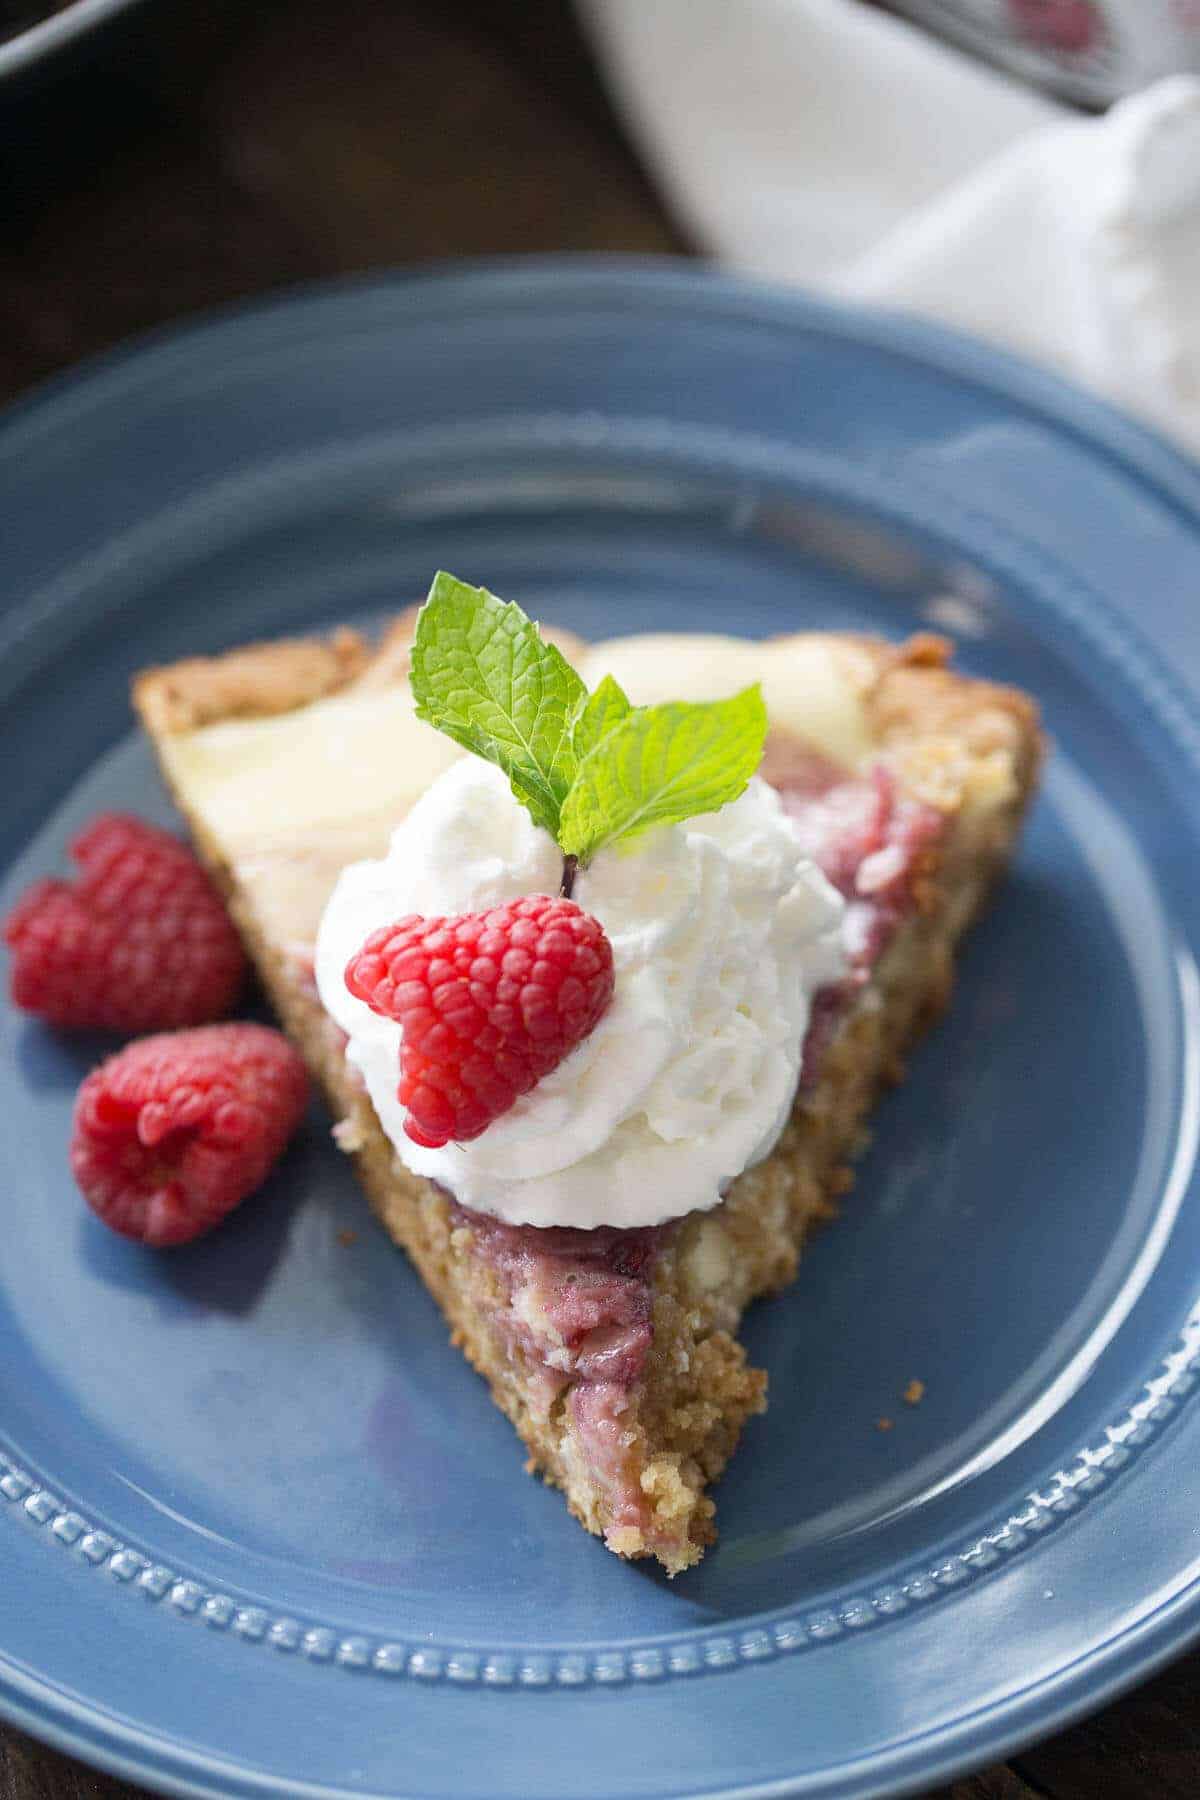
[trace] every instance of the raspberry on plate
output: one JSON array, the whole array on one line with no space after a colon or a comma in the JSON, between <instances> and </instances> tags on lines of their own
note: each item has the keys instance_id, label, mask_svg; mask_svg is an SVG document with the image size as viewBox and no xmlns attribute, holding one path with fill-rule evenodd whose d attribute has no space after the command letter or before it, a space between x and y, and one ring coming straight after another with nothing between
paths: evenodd
<instances>
[{"instance_id":1,"label":"raspberry on plate","mask_svg":"<svg viewBox=\"0 0 1200 1800\"><path fill-rule=\"evenodd\" d=\"M228 1023L151 1036L132 1043L94 1070L82 1083L76 1100L70 1152L72 1171L91 1209L116 1232L157 1247L184 1243L205 1233L262 1184L301 1120L308 1098L308 1079L301 1057L278 1031L253 1023Z\"/></svg>"},{"instance_id":2,"label":"raspberry on plate","mask_svg":"<svg viewBox=\"0 0 1200 1800\"><path fill-rule=\"evenodd\" d=\"M593 1030L612 999L614 980L612 947L599 921L568 900L539 894L469 915L427 918L415 914L372 934L347 967L346 981L351 993L402 1027L400 1099L407 1109L404 1131L417 1144L431 1148L474 1139L556 1066Z\"/></svg>"},{"instance_id":3,"label":"raspberry on plate","mask_svg":"<svg viewBox=\"0 0 1200 1800\"><path fill-rule=\"evenodd\" d=\"M11 950L11 992L16 1005L56 1025L134 1033L202 1024L223 1017L232 1008L244 979L246 958L217 889L190 850L175 837L132 816L107 813L96 818L73 842L69 851L80 872L75 882L54 878L39 881L22 896L4 924L4 936Z\"/></svg>"}]
</instances>

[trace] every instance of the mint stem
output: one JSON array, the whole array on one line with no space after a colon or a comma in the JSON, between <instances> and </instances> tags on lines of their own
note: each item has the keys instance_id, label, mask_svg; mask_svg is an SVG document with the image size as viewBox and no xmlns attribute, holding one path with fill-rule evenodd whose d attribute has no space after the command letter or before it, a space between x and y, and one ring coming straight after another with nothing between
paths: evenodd
<instances>
[{"instance_id":1,"label":"mint stem","mask_svg":"<svg viewBox=\"0 0 1200 1800\"><path fill-rule=\"evenodd\" d=\"M560 896L566 899L571 899L579 864L579 859L577 855L572 854L564 857L560 889Z\"/></svg>"}]
</instances>

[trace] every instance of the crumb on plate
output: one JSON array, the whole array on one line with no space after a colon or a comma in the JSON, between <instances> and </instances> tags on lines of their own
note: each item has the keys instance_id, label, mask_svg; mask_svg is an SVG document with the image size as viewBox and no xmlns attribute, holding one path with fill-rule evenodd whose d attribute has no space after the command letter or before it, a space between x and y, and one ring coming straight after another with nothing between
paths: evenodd
<instances>
[{"instance_id":1,"label":"crumb on plate","mask_svg":"<svg viewBox=\"0 0 1200 1800\"><path fill-rule=\"evenodd\" d=\"M365 1141L360 1126L353 1119L343 1118L332 1127L331 1134L336 1145L343 1153L350 1154L364 1148Z\"/></svg>"}]
</instances>

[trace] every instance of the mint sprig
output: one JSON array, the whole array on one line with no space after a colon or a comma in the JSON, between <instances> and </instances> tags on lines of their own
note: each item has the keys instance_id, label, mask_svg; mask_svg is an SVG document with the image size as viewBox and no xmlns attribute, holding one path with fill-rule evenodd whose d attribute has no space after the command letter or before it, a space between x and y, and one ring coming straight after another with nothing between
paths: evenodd
<instances>
[{"instance_id":1,"label":"mint sprig","mask_svg":"<svg viewBox=\"0 0 1200 1800\"><path fill-rule=\"evenodd\" d=\"M572 727L572 745L578 763L582 762L620 722L631 713L631 703L613 676L605 675L594 693L586 694L577 708Z\"/></svg>"},{"instance_id":2,"label":"mint sprig","mask_svg":"<svg viewBox=\"0 0 1200 1800\"><path fill-rule=\"evenodd\" d=\"M557 836L561 806L577 769L571 729L573 715L586 698L584 683L556 647L542 640L536 626L516 604L506 604L485 589L472 587L443 572L437 573L420 614L412 650L410 681L418 715L467 749L500 766L509 777L514 793L540 826Z\"/></svg>"},{"instance_id":3,"label":"mint sprig","mask_svg":"<svg viewBox=\"0 0 1200 1800\"><path fill-rule=\"evenodd\" d=\"M634 709L611 729L581 765L562 806L558 838L561 849L585 866L601 847L638 836L652 826L676 823L718 809L740 796L761 762L768 718L758 684L726 700L703 703L670 703Z\"/></svg>"},{"instance_id":4,"label":"mint sprig","mask_svg":"<svg viewBox=\"0 0 1200 1800\"><path fill-rule=\"evenodd\" d=\"M585 866L600 849L633 838L653 826L677 823L724 806L742 794L761 761L767 728L766 708L758 684L724 701L633 707L614 677L606 676L591 695L566 660L517 606L439 572L417 620L410 676L418 716L506 771L514 794L564 852L564 891L569 893L576 866Z\"/></svg>"}]
</instances>

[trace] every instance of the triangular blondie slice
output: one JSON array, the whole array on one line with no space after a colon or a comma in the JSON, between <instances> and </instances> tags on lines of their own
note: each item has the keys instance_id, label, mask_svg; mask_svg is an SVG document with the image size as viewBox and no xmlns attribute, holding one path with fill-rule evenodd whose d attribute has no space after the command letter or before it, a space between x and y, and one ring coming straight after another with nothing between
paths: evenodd
<instances>
[{"instance_id":1,"label":"triangular blondie slice","mask_svg":"<svg viewBox=\"0 0 1200 1800\"><path fill-rule=\"evenodd\" d=\"M772 724L762 771L802 830L807 850L846 900L847 975L816 995L793 1116L771 1155L736 1179L717 1208L646 1229L536 1229L465 1211L443 1189L408 1172L396 1156L314 986L313 949L320 914L344 864L383 853L397 821L460 751L415 717L407 683L413 614L403 615L376 649L354 633L258 645L146 672L135 681L133 699L200 853L218 880L282 1021L329 1096L338 1144L351 1156L376 1212L439 1301L457 1341L529 1448L529 1466L563 1489L577 1518L621 1556L654 1556L673 1574L696 1562L715 1535L709 1485L723 1470L748 1416L765 1408L766 1375L749 1366L735 1334L748 1301L788 1284L810 1228L835 1210L872 1099L950 992L956 945L1008 858L1035 781L1042 745L1035 709L1025 695L955 673L944 640L922 635L900 646L851 635L805 634L764 643L689 635L629 638L590 648L564 633L547 632L592 681L613 672L635 702L716 697L761 679Z\"/></svg>"}]
</instances>

